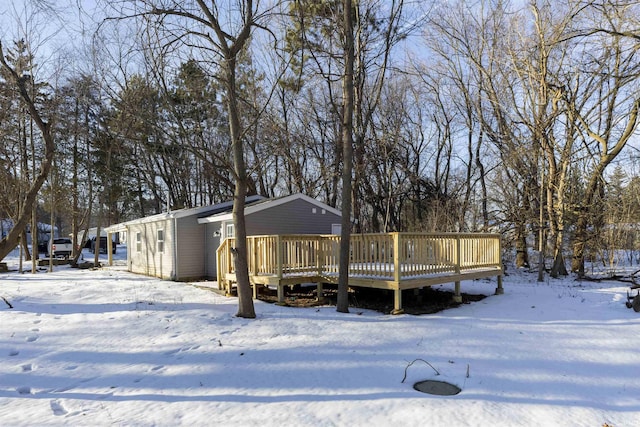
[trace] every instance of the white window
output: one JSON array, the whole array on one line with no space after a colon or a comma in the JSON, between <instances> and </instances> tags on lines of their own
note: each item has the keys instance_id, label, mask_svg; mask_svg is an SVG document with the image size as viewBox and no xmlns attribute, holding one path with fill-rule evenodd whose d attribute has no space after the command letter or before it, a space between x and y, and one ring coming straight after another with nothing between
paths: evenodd
<instances>
[{"instance_id":1,"label":"white window","mask_svg":"<svg viewBox=\"0 0 640 427\"><path fill-rule=\"evenodd\" d=\"M137 232L136 235L136 252L141 252L141 232Z\"/></svg>"},{"instance_id":2,"label":"white window","mask_svg":"<svg viewBox=\"0 0 640 427\"><path fill-rule=\"evenodd\" d=\"M231 224L226 224L226 238L233 238L234 236L234 226L231 222Z\"/></svg>"},{"instance_id":3,"label":"white window","mask_svg":"<svg viewBox=\"0 0 640 427\"><path fill-rule=\"evenodd\" d=\"M157 229L157 249L159 253L164 253L164 239L165 241L164 235L164 231L163 229L159 229L158 231Z\"/></svg>"}]
</instances>

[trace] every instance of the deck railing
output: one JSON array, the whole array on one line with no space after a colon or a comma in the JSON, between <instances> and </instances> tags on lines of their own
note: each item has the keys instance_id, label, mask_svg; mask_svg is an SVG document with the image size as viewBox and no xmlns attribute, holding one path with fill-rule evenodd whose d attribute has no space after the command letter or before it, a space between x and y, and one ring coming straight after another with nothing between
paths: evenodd
<instances>
[{"instance_id":1,"label":"deck railing","mask_svg":"<svg viewBox=\"0 0 640 427\"><path fill-rule=\"evenodd\" d=\"M457 274L484 268L501 268L500 239L499 234L467 233L386 233L382 234L351 234L349 276L379 279L398 283L404 279L441 274ZM339 261L339 235L271 235L247 237L249 276L274 276L281 279L288 276L337 276ZM236 239L231 238L225 240L217 250L218 283L224 281L228 274L235 274L231 251Z\"/></svg>"}]
</instances>

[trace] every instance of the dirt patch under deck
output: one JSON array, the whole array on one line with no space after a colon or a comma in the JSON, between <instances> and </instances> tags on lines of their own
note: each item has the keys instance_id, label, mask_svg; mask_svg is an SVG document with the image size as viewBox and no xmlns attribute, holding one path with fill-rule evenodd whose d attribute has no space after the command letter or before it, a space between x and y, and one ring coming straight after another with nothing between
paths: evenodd
<instances>
[{"instance_id":1,"label":"dirt patch under deck","mask_svg":"<svg viewBox=\"0 0 640 427\"><path fill-rule=\"evenodd\" d=\"M487 295L478 295L462 293L462 303L453 302L453 292L426 287L416 292L412 290L403 291L402 300L404 313L416 315L434 313L484 299ZM351 288L349 292L349 307L375 310L387 314L393 310L393 291L365 288ZM325 285L324 290L325 302L317 302L317 291L315 286L305 286L297 285L292 288L287 287L285 291L285 305L295 307L312 307L324 305L336 305L337 297L337 285ZM260 288L258 299L266 302L273 303L277 302L277 293L275 289L267 288Z\"/></svg>"}]
</instances>

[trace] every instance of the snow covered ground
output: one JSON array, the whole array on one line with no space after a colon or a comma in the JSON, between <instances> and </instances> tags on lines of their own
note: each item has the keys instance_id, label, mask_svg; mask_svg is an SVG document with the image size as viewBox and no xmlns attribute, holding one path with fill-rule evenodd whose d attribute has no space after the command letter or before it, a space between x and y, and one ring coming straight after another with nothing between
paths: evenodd
<instances>
[{"instance_id":1,"label":"snow covered ground","mask_svg":"<svg viewBox=\"0 0 640 427\"><path fill-rule=\"evenodd\" d=\"M0 298L0 424L4 426L95 425L145 426L189 425L274 426L608 426L640 426L640 314L625 307L627 285L618 281L578 282L570 279L537 283L535 273L515 272L505 278L505 294L431 315L386 315L352 308L350 314L338 314L333 307L291 308L256 302L257 320L235 318L236 301L200 287L128 274L122 265L93 271L57 267L53 273L0 274L0 296L14 306L10 309ZM427 378L454 383L463 390L450 398L416 392L411 385ZM463 292L493 294L495 281L462 282ZM17 268L16 257L9 257L9 267Z\"/></svg>"}]
</instances>

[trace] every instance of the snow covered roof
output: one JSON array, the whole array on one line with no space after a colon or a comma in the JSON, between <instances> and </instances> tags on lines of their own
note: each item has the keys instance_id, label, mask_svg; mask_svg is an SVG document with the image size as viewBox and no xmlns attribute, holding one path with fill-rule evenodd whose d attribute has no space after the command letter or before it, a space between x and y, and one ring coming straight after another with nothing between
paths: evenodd
<instances>
[{"instance_id":1,"label":"snow covered roof","mask_svg":"<svg viewBox=\"0 0 640 427\"><path fill-rule=\"evenodd\" d=\"M230 212L233 207L233 201L228 201L219 204L193 208L182 209L153 215L112 225L104 228L105 231L109 233L124 231L129 226L139 224L156 222L171 219L181 218L191 216L195 216L199 218L223 212ZM266 199L262 196L254 195L246 197L245 203L248 205Z\"/></svg>"},{"instance_id":2,"label":"snow covered roof","mask_svg":"<svg viewBox=\"0 0 640 427\"><path fill-rule=\"evenodd\" d=\"M0 219L0 229L5 230L9 230L13 228L14 224L13 220L9 218ZM38 222L37 225L39 232L51 232L51 224L47 223ZM27 233L31 233L31 225L30 223L26 226L25 230ZM58 232L58 227L54 225L54 232Z\"/></svg>"},{"instance_id":3,"label":"snow covered roof","mask_svg":"<svg viewBox=\"0 0 640 427\"><path fill-rule=\"evenodd\" d=\"M245 208L245 216L267 209L296 200L303 200L321 209L323 209L336 215L341 216L341 212L338 210L315 199L300 193L296 193L288 196L272 199L265 199L259 202L253 204ZM198 219L199 224L215 222L232 220L232 214L229 212L222 212L224 213L211 214L205 217Z\"/></svg>"}]
</instances>

